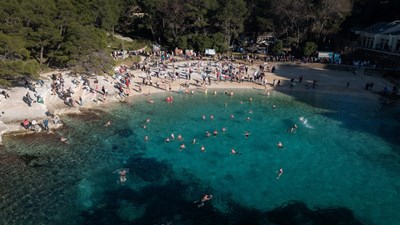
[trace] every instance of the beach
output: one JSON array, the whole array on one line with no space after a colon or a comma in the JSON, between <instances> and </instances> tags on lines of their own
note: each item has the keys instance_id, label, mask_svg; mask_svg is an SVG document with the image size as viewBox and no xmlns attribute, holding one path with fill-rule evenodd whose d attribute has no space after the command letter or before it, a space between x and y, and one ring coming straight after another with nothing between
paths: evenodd
<instances>
[{"instance_id":1,"label":"beach","mask_svg":"<svg viewBox=\"0 0 400 225\"><path fill-rule=\"evenodd\" d=\"M52 123L52 116L58 116L68 113L80 113L91 108L103 109L110 103L128 101L135 96L150 99L152 93L169 92L169 86L172 92L187 94L191 92L205 92L209 89L216 89L220 92L231 89L259 89L268 92L276 91L307 92L331 92L342 95L360 95L370 98L379 97L376 93L383 90L386 85L391 90L392 83L376 75L356 75L352 72L340 70L332 70L324 69L322 64L286 63L280 63L270 62L266 64L261 61L256 61L253 66L248 62L234 62L233 65L238 68L244 65L248 66L248 78L258 71L260 65L271 67L275 66L277 70L273 73L264 69L266 86L259 82L251 82L247 80L240 82L224 80L218 82L214 79L210 84L201 84L203 70L208 66L212 68L217 66L215 61L180 61L167 64L167 68L163 69L164 77L157 78L153 73L152 78L152 85L141 85L143 78L147 76L145 72L140 70L126 70L132 75L130 88L123 87L125 94L122 98L115 86L118 82L118 77L96 76L87 77L91 91L84 88L81 76L72 74L68 71L54 71L40 75L45 84L35 84L35 92L24 87L14 87L7 91L10 97L5 99L3 95L0 96L0 144L2 135L6 133L15 135L35 132L27 130L20 124L24 119L35 120L39 123L47 117L50 121L49 126L51 130L60 127L62 123L56 124ZM69 89L73 92L71 96L75 106L69 105L57 95L52 93L51 85L52 81L51 77L61 74L65 84L64 89ZM172 82L166 82L167 74L176 73L184 74L189 68L192 63L193 71L190 81L184 77L178 78ZM30 108L24 99L28 92L32 96L39 96L43 98L44 103L38 103L34 100ZM373 81L374 85L373 90L366 91L364 85ZM106 98L102 97L101 90L103 86L107 92ZM151 74L159 69L150 66ZM273 86L271 83L280 80L280 84ZM117 75L121 66L116 66L115 70ZM184 87L185 83L189 83L189 87ZM315 88L311 87L316 80ZM293 86L289 85L293 78ZM82 106L79 101L80 96L82 100ZM298 82L301 75L302 83ZM140 85L142 90L138 91Z\"/></svg>"},{"instance_id":2,"label":"beach","mask_svg":"<svg viewBox=\"0 0 400 225\"><path fill-rule=\"evenodd\" d=\"M152 72L152 86L141 84L149 78L141 69L129 71L132 83L125 83L122 90L113 86L125 78L119 72L113 77L95 77L88 79L61 72L53 72L67 90L71 87L73 103L60 95L51 95L51 73L43 75L44 85L35 85L36 96L44 96L44 104L33 102L30 108L24 100L30 87L7 91L19 106L18 113L6 112L10 119L8 125L17 130L6 133L1 151L2 176L0 221L6 224L237 224L250 219L256 224L282 224L287 221L294 225L299 218L305 223L336 224L396 224L400 217L397 211L399 179L398 158L399 142L396 133L398 126L398 107L384 105L380 92L389 82L378 77L337 70L325 70L321 64L310 65L274 63L276 73L265 72L266 85L255 82L219 81L211 80L211 85L204 85L202 68L192 74L191 81L184 76L172 82L170 91L162 85L174 65L179 74L183 74L187 63L192 63L195 71L198 61L169 63L160 79ZM39 123L49 119L50 132L26 130L19 124L25 119ZM249 74L255 74L262 62L249 67ZM204 195L213 195L212 199L200 203ZM372 82L375 86L366 91L365 84ZM63 123L52 123L58 116ZM30 97L36 98L34 92L30 90ZM102 86L108 93L104 98ZM203 69L209 63L204 60ZM183 87L187 81L190 88ZM125 171L121 181L121 171Z\"/></svg>"}]
</instances>

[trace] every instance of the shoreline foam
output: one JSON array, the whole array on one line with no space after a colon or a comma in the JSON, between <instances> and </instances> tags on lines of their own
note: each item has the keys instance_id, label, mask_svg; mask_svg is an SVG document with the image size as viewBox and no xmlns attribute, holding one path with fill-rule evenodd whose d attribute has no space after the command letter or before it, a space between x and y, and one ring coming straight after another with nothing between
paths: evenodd
<instances>
[{"instance_id":1,"label":"shoreline foam","mask_svg":"<svg viewBox=\"0 0 400 225\"><path fill-rule=\"evenodd\" d=\"M44 104L34 103L29 107L22 100L25 95L29 90L23 87L15 87L8 91L11 97L10 99L0 98L0 109L1 113L0 122L0 146L2 143L2 136L5 134L22 134L35 132L25 130L20 124L25 118L40 121L47 117L45 113L50 112L55 115L60 115L74 113L82 113L82 110L101 108L106 107L109 103L113 103L127 101L131 98L140 96L147 97L148 94L169 92L154 86L143 86L142 92L138 93L138 85L145 73L134 69L132 72L135 76L132 83L133 88L130 89L130 96L124 98L119 96L114 86L114 78L98 76L89 78L92 83L96 78L99 82L97 86L99 91L103 85L107 89L109 94L105 102L99 102L99 95L83 91L81 85L76 86L73 98L76 101L81 95L84 103L82 107L77 104L73 107L67 106L58 96L52 95L50 86L51 82L50 76L58 71L42 74L41 78L46 81L46 84L37 88L37 93L44 98ZM206 88L211 90L236 89L253 89L269 91L295 92L302 91L313 91L334 93L342 95L353 95L369 97L376 97L376 95L368 91L363 90L363 85L367 82L375 82L375 90L383 90L384 85L390 87L390 82L382 78L374 76L356 75L345 71L331 70L316 68L310 68L310 65L303 66L296 64L289 66L285 66L285 64L279 64L276 73L265 72L268 84L274 79L282 81L281 85L273 87L270 85L266 87L258 83L244 81L240 83L236 82L226 81L215 82ZM298 85L293 88L289 88L290 78L294 78L297 82L300 75L304 77L302 85L306 83L310 84L314 80L318 80L318 88L309 90L303 88ZM201 79L199 73L190 80L180 79L170 83L173 92L179 92L180 85L186 82L193 83L195 79ZM72 80L78 77L66 74L68 73L63 71L66 86L65 89L69 88L72 84ZM192 85L187 89L197 92L204 92L205 89L197 86ZM258 69L259 63L249 67L250 74ZM50 131L60 126L51 124ZM346 89L347 80L351 83L351 87ZM189 61L176 62L176 65L184 64ZM154 78L154 82L161 79Z\"/></svg>"}]
</instances>

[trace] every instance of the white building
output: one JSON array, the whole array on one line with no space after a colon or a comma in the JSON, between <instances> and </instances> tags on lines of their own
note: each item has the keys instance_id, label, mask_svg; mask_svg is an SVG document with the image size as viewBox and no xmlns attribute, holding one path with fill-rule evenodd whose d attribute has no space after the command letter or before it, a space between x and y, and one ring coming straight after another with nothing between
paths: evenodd
<instances>
[{"instance_id":1,"label":"white building","mask_svg":"<svg viewBox=\"0 0 400 225\"><path fill-rule=\"evenodd\" d=\"M364 48L371 49L399 54L400 54L400 19L389 23L387 22L380 22L373 25L362 30L356 31L356 34L358 34L358 42L360 46Z\"/></svg>"}]
</instances>

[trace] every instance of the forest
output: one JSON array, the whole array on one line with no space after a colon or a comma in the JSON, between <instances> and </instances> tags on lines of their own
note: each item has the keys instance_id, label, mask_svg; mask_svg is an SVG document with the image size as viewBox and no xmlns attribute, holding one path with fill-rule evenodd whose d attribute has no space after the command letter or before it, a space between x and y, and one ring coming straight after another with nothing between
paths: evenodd
<instances>
[{"instance_id":1,"label":"forest","mask_svg":"<svg viewBox=\"0 0 400 225\"><path fill-rule=\"evenodd\" d=\"M340 49L347 42L350 29L357 27L365 27L377 22L399 19L400 1L396 0L233 0L0 0L0 85L9 86L11 80L21 77L37 77L39 72L49 68L67 68L86 73L108 73L112 67L113 61L111 57L113 34L118 33L135 39L144 40L159 44L167 49L182 48L203 52L205 48L213 48L220 52L227 52L230 46L243 44L243 36L251 43L261 34L270 33L276 38L276 43L289 47L295 51L305 48L325 48ZM270 53L279 54L279 50L273 48Z\"/></svg>"}]
</instances>

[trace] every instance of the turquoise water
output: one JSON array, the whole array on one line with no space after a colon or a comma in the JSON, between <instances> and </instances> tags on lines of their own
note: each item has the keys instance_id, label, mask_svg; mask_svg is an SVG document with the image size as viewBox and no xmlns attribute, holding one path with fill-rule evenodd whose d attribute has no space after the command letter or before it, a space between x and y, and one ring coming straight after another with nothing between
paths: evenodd
<instances>
[{"instance_id":1,"label":"turquoise water","mask_svg":"<svg viewBox=\"0 0 400 225\"><path fill-rule=\"evenodd\" d=\"M236 91L234 97L218 94L174 95L174 101L171 105L161 101L167 96L163 94L151 96L156 100L154 104L147 103L145 98L136 98L130 103L116 105L106 112L93 110L81 116L67 116L63 117L66 127L52 135L33 135L21 137L5 137L5 143L0 156L1 186L0 221L4 224L377 224L394 225L400 222L400 144L397 137L399 125L398 108L382 106L377 99L308 92L283 93L273 92L269 95L262 91ZM129 168L126 182L121 184L115 171L120 168ZM200 199L204 194L213 194L213 199L200 208L193 202ZM183 142L176 140L167 143L163 141L172 134L183 136ZM69 145L58 142L60 135L66 136L70 141ZM218 130L218 135L207 137L204 132ZM294 123L298 126L295 133L286 132ZM284 172L280 179L276 179L280 167ZM110 119L113 124L107 128L103 126ZM285 148L279 149L276 145L280 140ZM186 149L179 152L179 147L184 142ZM240 154L230 155L232 147ZM147 117L151 121L143 128ZM246 131L251 133L247 139L244 135ZM146 134L150 140L143 141ZM199 151L203 144L205 152ZM190 143L196 138L196 144Z\"/></svg>"}]
</instances>

